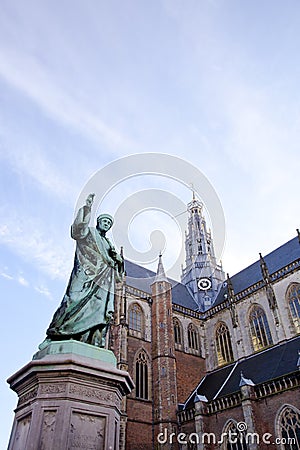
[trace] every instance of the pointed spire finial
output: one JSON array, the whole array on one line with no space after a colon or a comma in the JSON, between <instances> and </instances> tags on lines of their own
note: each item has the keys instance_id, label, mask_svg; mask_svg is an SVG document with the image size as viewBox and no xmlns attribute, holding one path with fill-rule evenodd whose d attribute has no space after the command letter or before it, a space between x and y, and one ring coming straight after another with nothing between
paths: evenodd
<instances>
[{"instance_id":1,"label":"pointed spire finial","mask_svg":"<svg viewBox=\"0 0 300 450\"><path fill-rule=\"evenodd\" d=\"M167 279L163 265L162 258L162 254L160 251L159 256L159 258L157 272L155 278L155 282L160 281L168 281Z\"/></svg>"},{"instance_id":2,"label":"pointed spire finial","mask_svg":"<svg viewBox=\"0 0 300 450\"><path fill-rule=\"evenodd\" d=\"M234 303L235 295L231 279L229 275L229 273L227 273L227 287L230 301Z\"/></svg>"},{"instance_id":3,"label":"pointed spire finial","mask_svg":"<svg viewBox=\"0 0 300 450\"><path fill-rule=\"evenodd\" d=\"M263 277L264 281L268 283L269 281L269 273L267 265L264 258L263 257L261 253L259 253L260 259L260 264L261 270Z\"/></svg>"},{"instance_id":4,"label":"pointed spire finial","mask_svg":"<svg viewBox=\"0 0 300 450\"><path fill-rule=\"evenodd\" d=\"M194 202L195 198L195 191L193 182L190 183L190 188L192 191L192 199Z\"/></svg>"}]
</instances>

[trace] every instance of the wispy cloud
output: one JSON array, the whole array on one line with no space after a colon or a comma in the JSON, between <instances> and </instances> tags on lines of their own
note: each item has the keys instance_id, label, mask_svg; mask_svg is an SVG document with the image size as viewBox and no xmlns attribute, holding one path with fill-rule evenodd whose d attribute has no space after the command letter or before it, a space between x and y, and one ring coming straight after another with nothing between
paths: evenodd
<instances>
[{"instance_id":1,"label":"wispy cloud","mask_svg":"<svg viewBox=\"0 0 300 450\"><path fill-rule=\"evenodd\" d=\"M12 176L16 173L21 175L23 177L26 175L36 182L41 189L49 194L54 195L62 201L73 202L77 194L74 184L71 183L67 175L62 173L60 169L54 165L52 161L44 154L42 150L33 146L29 147L24 142L21 149L17 145L12 149L7 146L2 142L0 145L0 154L1 158L6 159L13 168Z\"/></svg>"},{"instance_id":2,"label":"wispy cloud","mask_svg":"<svg viewBox=\"0 0 300 450\"><path fill-rule=\"evenodd\" d=\"M0 269L0 276L7 280L18 283L19 284L24 287L29 288L27 287L32 288L41 295L51 300L53 298L51 293L48 287L45 283L40 283L35 285L31 282L24 276L23 272L19 272L15 274L12 274L12 272L9 273L8 267L3 267L5 268Z\"/></svg>"},{"instance_id":3,"label":"wispy cloud","mask_svg":"<svg viewBox=\"0 0 300 450\"><path fill-rule=\"evenodd\" d=\"M52 299L52 295L49 289L46 285L42 284L38 284L40 285L34 286L34 289L40 294L50 299Z\"/></svg>"},{"instance_id":4,"label":"wispy cloud","mask_svg":"<svg viewBox=\"0 0 300 450\"><path fill-rule=\"evenodd\" d=\"M26 216L15 218L8 211L1 216L5 218L5 222L0 227L0 243L5 244L17 254L34 265L40 270L47 274L50 278L65 280L70 272L71 260L72 256L71 243L59 239L49 238L39 220ZM20 276L18 281L24 285L27 282Z\"/></svg>"},{"instance_id":5,"label":"wispy cloud","mask_svg":"<svg viewBox=\"0 0 300 450\"><path fill-rule=\"evenodd\" d=\"M23 275L19 274L16 279L18 282L20 284L25 287L28 287L29 285L29 283L27 279L25 279Z\"/></svg>"},{"instance_id":6,"label":"wispy cloud","mask_svg":"<svg viewBox=\"0 0 300 450\"><path fill-rule=\"evenodd\" d=\"M122 147L131 148L135 145L131 140L112 127L106 124L93 109L93 105L79 99L76 95L76 90L60 86L60 82L54 73L49 72L47 66L43 65L40 60L30 53L25 54L12 47L3 44L0 48L1 52L0 61L0 74L8 83L21 91L35 102L50 116L57 121L67 125L95 140L113 147Z\"/></svg>"},{"instance_id":7,"label":"wispy cloud","mask_svg":"<svg viewBox=\"0 0 300 450\"><path fill-rule=\"evenodd\" d=\"M23 273L21 272L20 272L17 274L12 275L11 273L8 273L8 268L6 267L0 270L0 276L8 280L17 282L18 283L24 287L29 287L30 285L29 281L25 278Z\"/></svg>"},{"instance_id":8,"label":"wispy cloud","mask_svg":"<svg viewBox=\"0 0 300 450\"><path fill-rule=\"evenodd\" d=\"M10 280L13 280L14 278L13 276L3 271L1 271L0 274L3 278Z\"/></svg>"},{"instance_id":9,"label":"wispy cloud","mask_svg":"<svg viewBox=\"0 0 300 450\"><path fill-rule=\"evenodd\" d=\"M229 127L228 140L226 144L226 150L236 164L253 179L256 179L260 194L267 195L274 193L283 185L290 184L292 180L297 180L298 164L299 157L298 153L300 130L296 127L295 118L289 119L287 124L276 114L276 102L268 97L267 93L259 92L250 86L245 85L239 89L237 86L229 88L226 94L227 100L227 118Z\"/></svg>"}]
</instances>

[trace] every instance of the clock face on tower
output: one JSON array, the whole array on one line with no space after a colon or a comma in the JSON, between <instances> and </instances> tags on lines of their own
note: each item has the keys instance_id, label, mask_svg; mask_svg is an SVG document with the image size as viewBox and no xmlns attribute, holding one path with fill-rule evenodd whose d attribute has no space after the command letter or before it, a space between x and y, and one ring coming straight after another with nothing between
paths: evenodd
<instances>
[{"instance_id":1,"label":"clock face on tower","mask_svg":"<svg viewBox=\"0 0 300 450\"><path fill-rule=\"evenodd\" d=\"M211 280L209 278L203 277L198 280L198 286L199 290L205 291L210 289L212 285Z\"/></svg>"}]
</instances>

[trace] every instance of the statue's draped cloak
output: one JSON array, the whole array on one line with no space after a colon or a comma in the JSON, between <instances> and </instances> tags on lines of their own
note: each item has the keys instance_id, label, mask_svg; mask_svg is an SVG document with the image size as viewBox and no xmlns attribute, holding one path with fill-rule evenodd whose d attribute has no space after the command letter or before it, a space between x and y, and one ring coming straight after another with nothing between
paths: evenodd
<instances>
[{"instance_id":1,"label":"statue's draped cloak","mask_svg":"<svg viewBox=\"0 0 300 450\"><path fill-rule=\"evenodd\" d=\"M73 269L66 292L60 306L54 315L51 323L47 331L48 337L60 337L81 334L93 328L107 323L107 313L114 311L114 287L116 270L110 265L112 261L110 255L110 251L114 248L106 237L101 235L98 229L90 227L85 228L84 237L77 226L76 228L74 224L71 229L71 235L77 242Z\"/></svg>"}]
</instances>

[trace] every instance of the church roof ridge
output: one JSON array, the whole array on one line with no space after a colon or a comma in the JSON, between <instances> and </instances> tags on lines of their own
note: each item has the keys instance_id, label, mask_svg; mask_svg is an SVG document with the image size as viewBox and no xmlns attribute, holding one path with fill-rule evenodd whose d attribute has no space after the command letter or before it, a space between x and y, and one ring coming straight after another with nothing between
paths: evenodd
<instances>
[{"instance_id":1,"label":"church roof ridge","mask_svg":"<svg viewBox=\"0 0 300 450\"><path fill-rule=\"evenodd\" d=\"M298 259L300 259L300 244L297 236L296 236L269 253L263 256L264 261L268 269L270 276L284 267ZM260 256L256 261L251 264L230 277L235 295L243 291L249 287L263 280L263 275L261 269L261 260ZM220 290L216 300L212 306L213 307L222 303L227 300L228 290L225 282Z\"/></svg>"}]
</instances>

